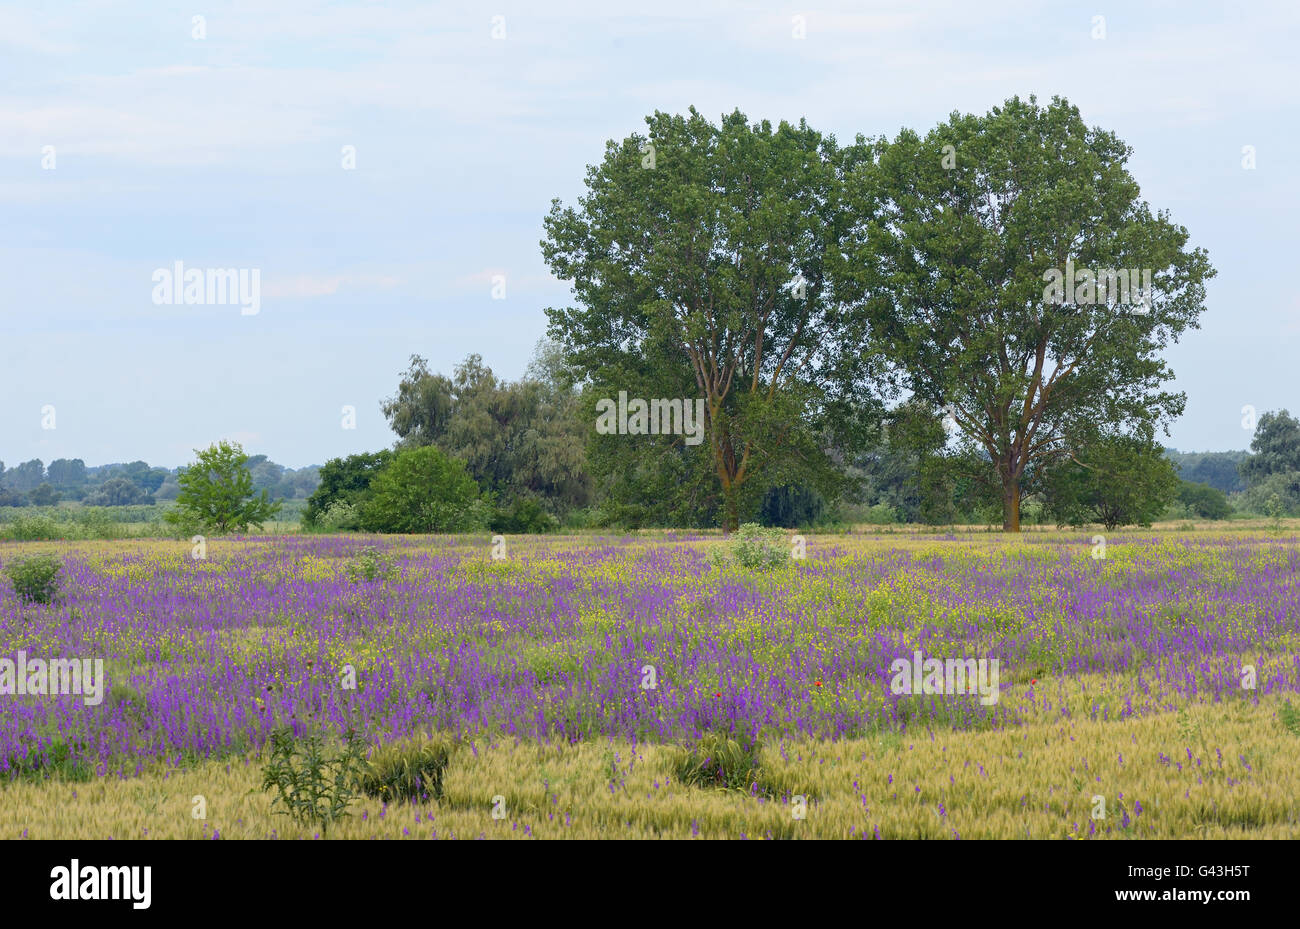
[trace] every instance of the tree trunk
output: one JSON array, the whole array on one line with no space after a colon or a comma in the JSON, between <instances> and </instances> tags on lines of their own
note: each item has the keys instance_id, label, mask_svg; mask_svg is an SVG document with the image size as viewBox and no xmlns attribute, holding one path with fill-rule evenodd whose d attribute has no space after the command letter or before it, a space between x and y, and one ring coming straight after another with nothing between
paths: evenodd
<instances>
[{"instance_id":1,"label":"tree trunk","mask_svg":"<svg viewBox=\"0 0 1300 929\"><path fill-rule=\"evenodd\" d=\"M722 518L722 526L724 537L738 531L738 504L739 488L745 479L745 468L743 464L737 469L729 440L725 446L716 433L711 437L713 441L715 468L723 493L724 503ZM715 431L719 428L718 416L710 415L710 424Z\"/></svg>"},{"instance_id":2,"label":"tree trunk","mask_svg":"<svg viewBox=\"0 0 1300 929\"><path fill-rule=\"evenodd\" d=\"M738 530L738 513L737 490L733 480L725 491L725 497L723 521L723 527L724 535L730 535Z\"/></svg>"},{"instance_id":3,"label":"tree trunk","mask_svg":"<svg viewBox=\"0 0 1300 929\"><path fill-rule=\"evenodd\" d=\"M1003 532L1020 532L1020 491L1018 479L1013 479L1004 484L1003 505L1004 511Z\"/></svg>"}]
</instances>

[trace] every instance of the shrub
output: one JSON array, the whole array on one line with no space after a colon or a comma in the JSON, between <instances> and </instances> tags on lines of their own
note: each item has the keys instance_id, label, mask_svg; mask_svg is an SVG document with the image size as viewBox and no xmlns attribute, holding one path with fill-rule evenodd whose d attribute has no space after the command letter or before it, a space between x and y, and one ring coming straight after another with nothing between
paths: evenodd
<instances>
[{"instance_id":1,"label":"shrub","mask_svg":"<svg viewBox=\"0 0 1300 929\"><path fill-rule=\"evenodd\" d=\"M53 541L70 537L69 526L61 524L46 514L38 514L30 516L20 516L4 531L3 537L15 541Z\"/></svg>"},{"instance_id":2,"label":"shrub","mask_svg":"<svg viewBox=\"0 0 1300 929\"><path fill-rule=\"evenodd\" d=\"M1190 514L1203 519L1220 520L1228 518L1232 514L1232 509L1224 493L1208 485L1189 482L1183 479L1179 486L1177 501L1185 506Z\"/></svg>"},{"instance_id":3,"label":"shrub","mask_svg":"<svg viewBox=\"0 0 1300 929\"><path fill-rule=\"evenodd\" d=\"M777 529L764 528L754 523L748 523L740 526L731 546L733 555L737 563L746 568L758 570L766 570L790 562L790 552L786 542L784 533Z\"/></svg>"},{"instance_id":4,"label":"shrub","mask_svg":"<svg viewBox=\"0 0 1300 929\"><path fill-rule=\"evenodd\" d=\"M749 791L760 781L758 757L761 747L757 738L743 733L738 738L721 733L708 733L689 749L682 751L674 766L674 775L686 785Z\"/></svg>"},{"instance_id":5,"label":"shrub","mask_svg":"<svg viewBox=\"0 0 1300 929\"><path fill-rule=\"evenodd\" d=\"M433 799L440 800L443 796L443 778L451 757L458 745L458 740L448 736L441 736L418 744L396 743L376 749L371 755L359 778L358 785L362 793L384 801Z\"/></svg>"},{"instance_id":6,"label":"shrub","mask_svg":"<svg viewBox=\"0 0 1300 929\"><path fill-rule=\"evenodd\" d=\"M356 530L360 529L360 517L356 506L346 501L337 500L329 504L323 513L316 518L313 527L323 532L332 532Z\"/></svg>"},{"instance_id":7,"label":"shrub","mask_svg":"<svg viewBox=\"0 0 1300 929\"><path fill-rule=\"evenodd\" d=\"M364 453L329 460L319 469L319 483L307 500L301 517L305 528L324 528L319 524L334 504L346 504L352 507L355 515L359 518L360 506L368 496L371 480L393 460L395 454L388 449L375 453ZM355 525L337 527L341 529L354 529L360 527Z\"/></svg>"},{"instance_id":8,"label":"shrub","mask_svg":"<svg viewBox=\"0 0 1300 929\"><path fill-rule=\"evenodd\" d=\"M352 582L366 581L371 582L378 580L388 580L396 576L397 571L392 562L391 557L374 548L366 548L347 562L345 566L345 571Z\"/></svg>"},{"instance_id":9,"label":"shrub","mask_svg":"<svg viewBox=\"0 0 1300 929\"><path fill-rule=\"evenodd\" d=\"M107 539L118 539L127 537L128 533L115 514L104 508L94 507L82 507L75 511L72 517L79 532L76 536L80 538Z\"/></svg>"},{"instance_id":10,"label":"shrub","mask_svg":"<svg viewBox=\"0 0 1300 929\"><path fill-rule=\"evenodd\" d=\"M514 500L510 505L496 510L489 525L490 530L497 533L522 534L542 534L558 529L559 521L544 509L536 499L529 497L522 497Z\"/></svg>"},{"instance_id":11,"label":"shrub","mask_svg":"<svg viewBox=\"0 0 1300 929\"><path fill-rule=\"evenodd\" d=\"M1286 511L1284 502L1278 494L1275 493L1270 495L1265 505L1265 513L1270 519L1270 532L1278 533L1282 530L1281 520Z\"/></svg>"},{"instance_id":12,"label":"shrub","mask_svg":"<svg viewBox=\"0 0 1300 929\"><path fill-rule=\"evenodd\" d=\"M1048 469L1044 480L1045 514L1059 525L1078 526L1097 521L1108 531L1123 525L1148 526L1165 511L1177 494L1179 483L1174 467L1161 448L1142 438L1120 435L1099 439L1083 450L1083 459L1064 461Z\"/></svg>"},{"instance_id":13,"label":"shrub","mask_svg":"<svg viewBox=\"0 0 1300 929\"><path fill-rule=\"evenodd\" d=\"M474 524L478 517L473 505L479 498L478 486L468 474L462 462L447 456L434 446L424 446L402 452L371 481L369 497L361 507L361 527L367 531L389 533L423 533L467 531L479 527Z\"/></svg>"},{"instance_id":14,"label":"shrub","mask_svg":"<svg viewBox=\"0 0 1300 929\"><path fill-rule=\"evenodd\" d=\"M23 601L46 604L52 602L59 589L59 573L62 567L60 561L53 555L43 554L15 560L6 565L4 569L11 582L18 597Z\"/></svg>"},{"instance_id":15,"label":"shrub","mask_svg":"<svg viewBox=\"0 0 1300 929\"><path fill-rule=\"evenodd\" d=\"M323 738L317 733L300 740L296 739L290 726L274 729L270 737L271 759L263 768L262 789L276 788L277 796L272 799L272 809L278 804L285 808L275 811L303 825L317 825L325 838L330 824L348 814L346 809L357 796L357 782L364 763L364 744L354 730L348 729L344 747L332 760L323 754Z\"/></svg>"}]
</instances>

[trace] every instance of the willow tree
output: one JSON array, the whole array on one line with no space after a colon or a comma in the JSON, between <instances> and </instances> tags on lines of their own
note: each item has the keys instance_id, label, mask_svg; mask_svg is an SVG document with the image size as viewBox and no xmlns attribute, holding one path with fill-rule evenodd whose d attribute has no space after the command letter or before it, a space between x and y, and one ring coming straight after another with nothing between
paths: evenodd
<instances>
[{"instance_id":1,"label":"willow tree","mask_svg":"<svg viewBox=\"0 0 1300 929\"><path fill-rule=\"evenodd\" d=\"M834 139L805 125L751 123L737 110L714 125L692 108L687 116L656 113L646 119L648 132L608 142L602 163L588 168L585 193L574 208L555 200L545 222L544 257L556 277L572 283L577 307L548 309L551 337L564 346L570 362L585 377L608 388L651 391L689 384L704 401L706 451L721 494L723 528L735 529L748 492L766 490L758 476L793 467L805 475L826 474L825 425L845 425L862 406L850 396L863 385L861 343L840 315L825 271L827 251L836 248L841 225L839 153ZM628 436L626 448L649 447L649 436Z\"/></svg>"},{"instance_id":2,"label":"willow tree","mask_svg":"<svg viewBox=\"0 0 1300 929\"><path fill-rule=\"evenodd\" d=\"M1086 126L1077 109L1058 97L1042 108L1032 96L1026 103L1015 97L984 116L954 114L923 137L904 129L894 141L858 139L858 156L845 181L846 206L854 217L843 257L833 272L840 290L852 296L871 332L873 345L916 398L946 412L963 434L989 457L984 478L1002 500L1004 530L1019 531L1021 500L1033 487L1032 479L1064 460L1083 462L1082 449L1113 435L1149 436L1183 411L1186 395L1162 388L1172 375L1160 352L1196 323L1204 308L1204 282L1214 274L1202 249L1187 250L1188 232L1142 202L1138 184L1125 167L1132 150L1110 132Z\"/></svg>"}]
</instances>

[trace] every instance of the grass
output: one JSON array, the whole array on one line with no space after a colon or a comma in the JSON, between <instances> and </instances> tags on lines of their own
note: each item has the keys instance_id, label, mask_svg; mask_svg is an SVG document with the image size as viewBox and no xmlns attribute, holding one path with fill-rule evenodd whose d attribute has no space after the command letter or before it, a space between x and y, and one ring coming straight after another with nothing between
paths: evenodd
<instances>
[{"instance_id":1,"label":"grass","mask_svg":"<svg viewBox=\"0 0 1300 929\"><path fill-rule=\"evenodd\" d=\"M1024 727L988 732L887 732L864 740L768 742L755 758L769 789L755 793L689 785L676 776L681 748L603 740L564 746L512 740L472 741L457 750L443 770L440 798L391 803L362 799L330 831L331 838L860 838L1118 838L1294 838L1299 828L1300 767L1293 763L1300 741L1278 719L1282 700L1265 697L1258 705L1216 704L1120 722L1040 720ZM15 782L2 789L0 837L7 838L315 838L318 832L271 813L269 795L258 790L261 767L256 754L177 769L151 769L130 780ZM797 793L809 797L806 820L794 819L791 800ZM1096 794L1106 798L1107 819L1090 819ZM505 819L492 818L492 797L504 796ZM201 797L208 818L192 817ZM1042 682L1049 691L1065 683Z\"/></svg>"}]
</instances>

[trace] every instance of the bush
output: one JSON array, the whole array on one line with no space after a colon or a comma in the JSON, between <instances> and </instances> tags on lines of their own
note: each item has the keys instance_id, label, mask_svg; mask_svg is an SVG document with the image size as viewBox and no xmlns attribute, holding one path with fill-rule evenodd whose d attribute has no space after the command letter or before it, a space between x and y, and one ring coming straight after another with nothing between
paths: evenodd
<instances>
[{"instance_id":1,"label":"bush","mask_svg":"<svg viewBox=\"0 0 1300 929\"><path fill-rule=\"evenodd\" d=\"M3 531L3 537L15 541L51 541L70 538L69 525L59 523L45 513L30 516L25 515L19 517Z\"/></svg>"},{"instance_id":2,"label":"bush","mask_svg":"<svg viewBox=\"0 0 1300 929\"><path fill-rule=\"evenodd\" d=\"M443 799L443 778L451 757L459 742L454 737L441 736L419 744L396 743L376 749L372 754L358 781L359 789L366 795L383 801Z\"/></svg>"},{"instance_id":3,"label":"bush","mask_svg":"<svg viewBox=\"0 0 1300 929\"><path fill-rule=\"evenodd\" d=\"M41 750L33 746L28 747L26 756L10 755L7 759L8 770L19 777L28 780L41 781L53 779L77 782L88 782L94 778L94 769L86 759L86 745L77 739L71 742L56 736L46 749Z\"/></svg>"},{"instance_id":4,"label":"bush","mask_svg":"<svg viewBox=\"0 0 1300 929\"><path fill-rule=\"evenodd\" d=\"M1268 475L1250 486L1242 497L1246 510L1263 516L1293 516L1300 515L1300 472L1281 472Z\"/></svg>"},{"instance_id":5,"label":"bush","mask_svg":"<svg viewBox=\"0 0 1300 929\"><path fill-rule=\"evenodd\" d=\"M395 454L388 449L375 453L366 453L328 460L320 469L318 486L307 499L302 515L303 526L307 528L324 528L318 524L335 504L348 504L359 519L361 505L368 496L372 479L392 462ZM339 525L338 529L356 529L360 525Z\"/></svg>"},{"instance_id":6,"label":"bush","mask_svg":"<svg viewBox=\"0 0 1300 929\"><path fill-rule=\"evenodd\" d=\"M367 531L389 533L425 533L466 531L479 528L480 509L473 505L479 500L478 486L467 473L463 463L447 456L434 446L424 446L402 452L370 482L370 496L361 507L361 527Z\"/></svg>"},{"instance_id":7,"label":"bush","mask_svg":"<svg viewBox=\"0 0 1300 929\"><path fill-rule=\"evenodd\" d=\"M564 514L561 525L565 529L590 529L603 527L600 509L594 507L572 509Z\"/></svg>"},{"instance_id":8,"label":"bush","mask_svg":"<svg viewBox=\"0 0 1300 929\"><path fill-rule=\"evenodd\" d=\"M1185 506L1190 514L1204 519L1219 520L1228 518L1232 514L1232 509L1224 493L1208 485L1184 481L1180 483L1177 500Z\"/></svg>"},{"instance_id":9,"label":"bush","mask_svg":"<svg viewBox=\"0 0 1300 929\"><path fill-rule=\"evenodd\" d=\"M323 738L315 733L298 742L289 726L274 729L270 737L271 759L263 769L262 789L276 788L277 796L272 799L272 809L278 804L285 808L275 811L303 825L317 825L326 839L329 825L347 814L347 808L357 797L357 782L364 764L364 744L353 730L347 731L343 750L331 760L323 755Z\"/></svg>"},{"instance_id":10,"label":"bush","mask_svg":"<svg viewBox=\"0 0 1300 929\"><path fill-rule=\"evenodd\" d=\"M330 503L323 513L317 517L314 523L308 523L304 518L304 524L308 524L318 530L325 532L351 531L360 529L360 516L356 506L351 503L342 500Z\"/></svg>"},{"instance_id":11,"label":"bush","mask_svg":"<svg viewBox=\"0 0 1300 929\"><path fill-rule=\"evenodd\" d=\"M391 557L374 548L367 548L349 560L345 566L345 571L352 582L364 581L371 582L378 580L388 580L397 575L397 569L393 566Z\"/></svg>"},{"instance_id":12,"label":"bush","mask_svg":"<svg viewBox=\"0 0 1300 929\"><path fill-rule=\"evenodd\" d=\"M92 507L80 507L71 514L78 531L77 538L108 539L126 538L129 534L121 523L127 520L118 521L117 515L104 508Z\"/></svg>"},{"instance_id":13,"label":"bush","mask_svg":"<svg viewBox=\"0 0 1300 929\"><path fill-rule=\"evenodd\" d=\"M536 499L530 497L516 498L508 508L496 509L489 526L492 532L515 534L540 534L553 531L559 527L559 521L544 509Z\"/></svg>"},{"instance_id":14,"label":"bush","mask_svg":"<svg viewBox=\"0 0 1300 929\"><path fill-rule=\"evenodd\" d=\"M742 733L739 738L717 733L709 733L702 737L696 745L680 754L674 766L674 775L686 785L749 791L761 780L758 759L761 746L757 739Z\"/></svg>"},{"instance_id":15,"label":"bush","mask_svg":"<svg viewBox=\"0 0 1300 929\"><path fill-rule=\"evenodd\" d=\"M755 523L746 523L740 527L731 544L732 553L736 562L745 568L764 571L790 562L790 552L783 531L765 528Z\"/></svg>"},{"instance_id":16,"label":"bush","mask_svg":"<svg viewBox=\"0 0 1300 929\"><path fill-rule=\"evenodd\" d=\"M1300 711L1293 707L1289 700L1285 700L1279 710L1279 718L1283 726L1291 733L1300 737Z\"/></svg>"},{"instance_id":17,"label":"bush","mask_svg":"<svg viewBox=\"0 0 1300 929\"><path fill-rule=\"evenodd\" d=\"M893 507L885 503L877 503L867 510L864 521L870 525L895 525L901 522L897 510Z\"/></svg>"},{"instance_id":18,"label":"bush","mask_svg":"<svg viewBox=\"0 0 1300 929\"><path fill-rule=\"evenodd\" d=\"M58 593L61 562L53 555L43 554L15 560L6 565L4 571L11 581L18 597L23 601L46 604L50 603Z\"/></svg>"}]
</instances>

